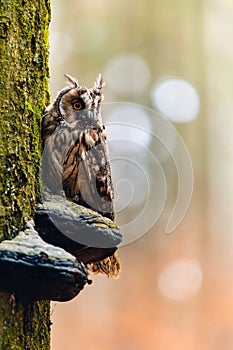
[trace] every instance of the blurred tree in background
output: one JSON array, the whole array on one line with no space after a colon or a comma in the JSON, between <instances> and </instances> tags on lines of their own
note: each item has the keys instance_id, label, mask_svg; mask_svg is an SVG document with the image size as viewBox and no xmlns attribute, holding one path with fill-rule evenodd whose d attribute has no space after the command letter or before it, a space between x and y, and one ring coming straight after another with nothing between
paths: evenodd
<instances>
[{"instance_id":1,"label":"blurred tree in background","mask_svg":"<svg viewBox=\"0 0 233 350\"><path fill-rule=\"evenodd\" d=\"M233 173L232 150L232 108L233 74L232 65L233 51L231 41L233 27L231 2L216 0L116 1L110 2L103 0L94 3L90 1L52 1L53 17L51 29L51 51L50 55L51 77L51 89L53 96L63 85L63 73L69 73L78 78L81 84L90 86L98 73L102 71L106 79L105 102L131 102L151 108L157 108L153 93L161 82L174 77L189 82L200 98L200 113L193 119L179 119L179 109L177 105L177 119L173 123L187 144L192 160L195 180L191 205L182 223L171 235L164 235L164 229L177 193L177 177L171 157L160 163L165 174L168 191L165 209L160 221L141 239L122 248L120 253L123 267L119 281L109 281L96 276L94 287L82 293L78 300L67 304L57 304L54 310L53 348L59 350L64 348L73 349L77 341L77 328L82 336L82 348L86 350L109 348L114 350L123 349L207 349L213 350L222 348L231 350L233 346L232 279L233 266L232 245L232 221L233 199L232 177ZM133 197L132 205L117 213L117 221L121 224L129 223L143 208L145 197ZM156 207L159 195L158 174L145 157L145 173L151 185L150 192L155 201L150 205ZM113 164L113 177L119 179L129 173L127 166L119 168ZM153 119L145 119L145 123L155 134L157 126ZM107 104L104 115L106 122L112 121ZM144 192L144 187L139 185L134 192ZM183 96L182 106L188 104L187 99ZM153 147L149 142L146 147L151 151ZM127 112L123 115L127 122ZM123 197L118 195L117 202ZM133 181L138 176L132 176Z\"/></svg>"}]
</instances>

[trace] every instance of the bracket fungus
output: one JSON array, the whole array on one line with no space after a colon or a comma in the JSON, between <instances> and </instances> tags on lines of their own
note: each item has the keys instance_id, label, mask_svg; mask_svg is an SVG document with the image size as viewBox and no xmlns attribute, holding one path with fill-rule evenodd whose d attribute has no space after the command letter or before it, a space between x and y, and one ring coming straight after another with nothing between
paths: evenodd
<instances>
[{"instance_id":1,"label":"bracket fungus","mask_svg":"<svg viewBox=\"0 0 233 350\"><path fill-rule=\"evenodd\" d=\"M122 240L122 236L118 228L114 222L94 211L70 201L59 195L50 195L45 198L43 204L37 205L35 213L35 221L36 229L44 240L49 243L63 248L75 256L79 260L86 264L99 261L113 254Z\"/></svg>"},{"instance_id":2,"label":"bracket fungus","mask_svg":"<svg viewBox=\"0 0 233 350\"><path fill-rule=\"evenodd\" d=\"M40 237L35 229L33 219L27 225L24 231L21 231L14 239L2 241L0 245L0 272L1 276L0 283L0 288L14 294L16 297L20 297L25 303L30 303L37 300L45 300L68 301L75 297L84 287L85 283L91 283L87 276L87 271L83 263L79 262L75 257L63 249L44 242Z\"/></svg>"},{"instance_id":3,"label":"bracket fungus","mask_svg":"<svg viewBox=\"0 0 233 350\"><path fill-rule=\"evenodd\" d=\"M30 303L37 300L44 300L67 301L73 299L84 287L86 283L90 284L91 280L88 277L88 271L85 265L91 263L100 261L112 255L117 249L122 240L122 235L114 222L107 218L90 209L86 208L57 195L48 195L42 205L38 204L35 210L34 221L30 220L27 224L25 230L20 232L16 237L10 240L5 240L0 243L0 289L6 290L20 298L26 303Z\"/></svg>"}]
</instances>

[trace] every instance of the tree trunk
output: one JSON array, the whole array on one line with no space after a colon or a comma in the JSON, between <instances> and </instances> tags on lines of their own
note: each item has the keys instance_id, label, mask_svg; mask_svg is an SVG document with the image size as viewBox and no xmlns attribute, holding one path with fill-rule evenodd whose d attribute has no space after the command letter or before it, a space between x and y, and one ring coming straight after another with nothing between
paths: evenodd
<instances>
[{"instance_id":1,"label":"tree trunk","mask_svg":"<svg viewBox=\"0 0 233 350\"><path fill-rule=\"evenodd\" d=\"M32 215L35 204L39 196L38 176L41 150L40 135L40 129L41 113L49 99L47 77L48 79L48 27L50 19L50 5L48 0L0 0L0 54L1 58L0 73L1 78L0 87L1 104L0 109L0 138L1 142L0 155L0 240L14 237L24 227L25 223ZM48 301L37 302L26 306L20 300L16 300L7 293L1 291L0 296L0 349L50 349L50 306Z\"/></svg>"}]
</instances>

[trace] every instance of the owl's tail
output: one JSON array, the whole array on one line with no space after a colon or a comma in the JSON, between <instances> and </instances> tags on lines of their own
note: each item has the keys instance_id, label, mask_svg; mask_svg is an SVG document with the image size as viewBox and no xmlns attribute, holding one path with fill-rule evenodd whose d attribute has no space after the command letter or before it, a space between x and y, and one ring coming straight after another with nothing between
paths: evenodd
<instances>
[{"instance_id":1,"label":"owl's tail","mask_svg":"<svg viewBox=\"0 0 233 350\"><path fill-rule=\"evenodd\" d=\"M87 267L90 272L94 274L102 273L103 274L107 275L107 277L112 278L118 278L120 273L121 266L120 264L120 260L118 255L116 251L114 254L109 257L108 257L101 261L89 264L87 264Z\"/></svg>"}]
</instances>

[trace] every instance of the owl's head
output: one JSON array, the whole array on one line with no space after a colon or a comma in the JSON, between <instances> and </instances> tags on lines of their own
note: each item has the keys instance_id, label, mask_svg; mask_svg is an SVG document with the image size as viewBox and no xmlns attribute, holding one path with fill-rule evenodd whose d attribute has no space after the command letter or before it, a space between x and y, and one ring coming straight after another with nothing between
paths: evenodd
<instances>
[{"instance_id":1,"label":"owl's head","mask_svg":"<svg viewBox=\"0 0 233 350\"><path fill-rule=\"evenodd\" d=\"M45 111L45 115L53 115L53 121L58 123L65 122L71 124L75 123L76 127L82 129L86 129L100 126L102 123L102 119L100 113L101 104L104 98L102 93L102 89L105 84L101 74L99 75L94 83L94 87L88 88L81 86L76 79L65 73L65 75L67 86L60 91L59 92L55 100L47 107Z\"/></svg>"}]
</instances>

